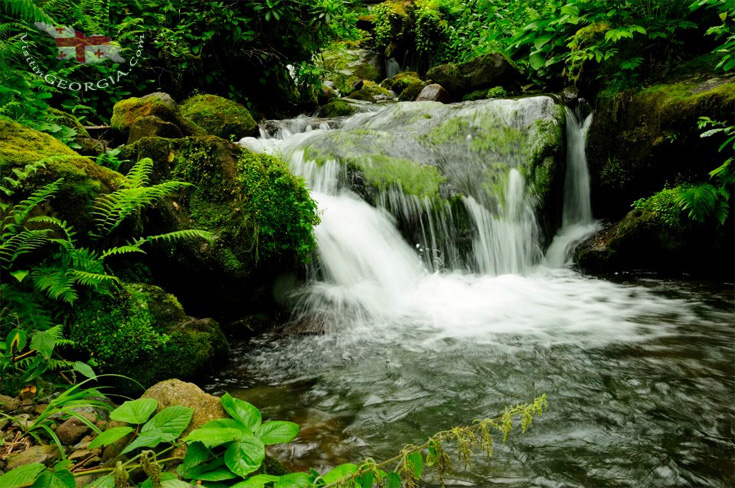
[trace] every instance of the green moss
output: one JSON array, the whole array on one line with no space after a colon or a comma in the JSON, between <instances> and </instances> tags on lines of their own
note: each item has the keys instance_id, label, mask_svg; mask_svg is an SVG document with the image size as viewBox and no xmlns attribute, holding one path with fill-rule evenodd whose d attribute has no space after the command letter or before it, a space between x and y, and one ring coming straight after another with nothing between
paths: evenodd
<instances>
[{"instance_id":1,"label":"green moss","mask_svg":"<svg viewBox=\"0 0 735 488\"><path fill-rule=\"evenodd\" d=\"M491 152L498 155L506 155L517 150L525 139L522 131L504 124L499 120L495 114L483 114L473 119L460 117L453 117L443 121L419 138L435 145L442 145L456 143L464 139L468 141L469 147L474 151Z\"/></svg>"},{"instance_id":2,"label":"green moss","mask_svg":"<svg viewBox=\"0 0 735 488\"><path fill-rule=\"evenodd\" d=\"M356 107L341 99L336 98L331 100L325 105L319 109L318 114L321 117L330 118L353 115L357 111Z\"/></svg>"},{"instance_id":3,"label":"green moss","mask_svg":"<svg viewBox=\"0 0 735 488\"><path fill-rule=\"evenodd\" d=\"M673 188L666 188L647 198L640 199L634 202L633 206L638 209L649 212L653 218L660 220L663 224L673 229L684 227L687 223L684 213L677 201L682 193L689 185L680 185Z\"/></svg>"},{"instance_id":4,"label":"green moss","mask_svg":"<svg viewBox=\"0 0 735 488\"><path fill-rule=\"evenodd\" d=\"M7 176L12 170L45 159L45 169L41 169L32 177L27 180L14 197L23 198L40 186L64 178L58 195L50 202L54 212L67 221L79 231L87 230L89 226L88 209L98 194L114 191L123 181L122 175L97 164L90 159L79 155L74 151L53 137L29 128L8 119L0 119L0 177Z\"/></svg>"},{"instance_id":5,"label":"green moss","mask_svg":"<svg viewBox=\"0 0 735 488\"><path fill-rule=\"evenodd\" d=\"M155 286L136 284L125 284L121 290L109 297L83 300L76 308L76 317L70 329L70 335L76 346L90 355L104 372L122 374L142 383L146 387L164 379L175 378L189 378L218 361L227 350L226 341L216 322L209 320L195 321L187 318L177 299Z\"/></svg>"},{"instance_id":6,"label":"green moss","mask_svg":"<svg viewBox=\"0 0 735 488\"><path fill-rule=\"evenodd\" d=\"M402 72L389 79L383 81L380 86L393 91L397 94L399 94L409 86L418 83L422 83L421 79L416 72Z\"/></svg>"},{"instance_id":7,"label":"green moss","mask_svg":"<svg viewBox=\"0 0 735 488\"><path fill-rule=\"evenodd\" d=\"M248 110L240 104L215 95L197 95L186 100L181 105L182 114L210 134L227 139L239 139L243 137L258 135L258 126Z\"/></svg>"},{"instance_id":8,"label":"green moss","mask_svg":"<svg viewBox=\"0 0 735 488\"><path fill-rule=\"evenodd\" d=\"M376 82L382 78L377 66L378 60L376 54L356 46L354 42L346 41L338 41L333 43L321 53L320 59L323 63L323 67L327 72L325 79L334 83L335 87L342 92L348 92L358 81L365 80Z\"/></svg>"},{"instance_id":9,"label":"green moss","mask_svg":"<svg viewBox=\"0 0 735 488\"><path fill-rule=\"evenodd\" d=\"M370 184L382 191L391 186L400 186L406 194L422 197L438 198L439 186L446 180L434 166L421 165L409 160L394 158L382 155L372 155L363 157L347 159L347 165L359 170Z\"/></svg>"},{"instance_id":10,"label":"green moss","mask_svg":"<svg viewBox=\"0 0 735 488\"><path fill-rule=\"evenodd\" d=\"M146 100L135 97L120 101L114 105L111 121L111 128L118 130L124 130L129 129L136 120L140 118L152 115L156 115L165 120L169 118L165 116L174 110L169 104L157 98L150 98Z\"/></svg>"},{"instance_id":11,"label":"green moss","mask_svg":"<svg viewBox=\"0 0 735 488\"><path fill-rule=\"evenodd\" d=\"M399 101L415 101L421 92L427 85L424 81L419 81L408 86L402 91L398 97Z\"/></svg>"},{"instance_id":12,"label":"green moss","mask_svg":"<svg viewBox=\"0 0 735 488\"><path fill-rule=\"evenodd\" d=\"M393 96L390 91L373 82L365 81L360 89L349 94L349 98L365 101L374 102L378 101L382 99L387 100L393 99Z\"/></svg>"},{"instance_id":13,"label":"green moss","mask_svg":"<svg viewBox=\"0 0 735 488\"><path fill-rule=\"evenodd\" d=\"M309 195L304 181L291 173L285 163L275 157L252 153L213 137L185 139L174 153L174 177L197 185L189 197L188 206L194 225L219 233L218 258L224 269L241 268L252 260L290 254L307 260L314 248L313 228L318 221L315 204Z\"/></svg>"},{"instance_id":14,"label":"green moss","mask_svg":"<svg viewBox=\"0 0 735 488\"><path fill-rule=\"evenodd\" d=\"M79 137L90 137L88 132L75 116L66 112L53 108L49 108L48 111L49 117L51 121L63 126L74 129Z\"/></svg>"},{"instance_id":15,"label":"green moss","mask_svg":"<svg viewBox=\"0 0 735 488\"><path fill-rule=\"evenodd\" d=\"M483 99L503 98L509 95L507 91L503 86L497 86L489 89L482 89L476 90L470 93L463 96L462 99L464 101L471 101Z\"/></svg>"}]
</instances>

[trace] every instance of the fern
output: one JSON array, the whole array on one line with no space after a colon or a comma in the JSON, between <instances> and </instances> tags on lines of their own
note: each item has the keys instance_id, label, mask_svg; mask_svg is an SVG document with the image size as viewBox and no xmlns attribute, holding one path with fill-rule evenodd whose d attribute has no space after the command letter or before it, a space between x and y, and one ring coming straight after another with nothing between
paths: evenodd
<instances>
[{"instance_id":1,"label":"fern","mask_svg":"<svg viewBox=\"0 0 735 488\"><path fill-rule=\"evenodd\" d=\"M23 21L32 23L39 22L54 23L53 19L41 8L40 8L31 0L2 0L2 7L3 11L7 12Z\"/></svg>"},{"instance_id":2,"label":"fern","mask_svg":"<svg viewBox=\"0 0 735 488\"><path fill-rule=\"evenodd\" d=\"M150 183L150 175L153 170L153 162L151 158L143 158L133 165L126 175L127 182L123 186L126 188L138 188L146 186Z\"/></svg>"},{"instance_id":3,"label":"fern","mask_svg":"<svg viewBox=\"0 0 735 488\"><path fill-rule=\"evenodd\" d=\"M136 245L124 245L126 246L121 246L110 248L106 250L102 253L101 258L103 260L110 256L115 256L136 253L141 253L145 254L145 252Z\"/></svg>"},{"instance_id":4,"label":"fern","mask_svg":"<svg viewBox=\"0 0 735 488\"><path fill-rule=\"evenodd\" d=\"M183 240L196 239L203 239L213 241L215 236L213 233L207 231L196 229L186 229L188 230L175 231L173 232L140 238L134 242L135 247L147 242L152 243L159 241L169 242L175 242Z\"/></svg>"},{"instance_id":5,"label":"fern","mask_svg":"<svg viewBox=\"0 0 735 488\"><path fill-rule=\"evenodd\" d=\"M18 233L4 233L2 236L2 242L0 242L0 261L4 262L4 267L9 268L12 263L20 256L37 250L49 243L49 229L42 229L38 230L24 230Z\"/></svg>"},{"instance_id":6,"label":"fern","mask_svg":"<svg viewBox=\"0 0 735 488\"><path fill-rule=\"evenodd\" d=\"M26 199L15 205L13 209L12 216L13 224L18 225L23 224L29 215L35 208L51 199L60 188L63 178L61 178L53 182L48 184L36 190Z\"/></svg>"},{"instance_id":7,"label":"fern","mask_svg":"<svg viewBox=\"0 0 735 488\"><path fill-rule=\"evenodd\" d=\"M54 300L59 300L69 304L73 304L79 296L74 287L75 281L75 277L62 268L49 266L36 268L32 273L34 288Z\"/></svg>"}]
</instances>

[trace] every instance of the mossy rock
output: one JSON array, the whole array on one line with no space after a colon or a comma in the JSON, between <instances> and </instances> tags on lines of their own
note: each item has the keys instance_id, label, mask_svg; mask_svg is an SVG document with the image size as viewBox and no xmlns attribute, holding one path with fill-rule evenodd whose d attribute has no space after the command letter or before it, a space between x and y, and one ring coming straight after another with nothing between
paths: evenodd
<instances>
[{"instance_id":1,"label":"mossy rock","mask_svg":"<svg viewBox=\"0 0 735 488\"><path fill-rule=\"evenodd\" d=\"M291 174L286 164L274 157L252 153L215 135L180 139L144 138L124 150L123 155L135 158L149 157L154 160L154 180L159 181L175 178L196 185L176 199L176 206L160 208L160 216L150 221L151 231L157 232L193 228L209 230L218 236L212 244L194 242L163 246L151 251L151 267L156 277L169 289L176 293L193 313L231 319L248 311L248 306L268 303L269 286L279 273L292 269L310 256L314 248L313 228L318 220L316 209L303 180Z\"/></svg>"},{"instance_id":2,"label":"mossy rock","mask_svg":"<svg viewBox=\"0 0 735 488\"><path fill-rule=\"evenodd\" d=\"M350 91L355 84L361 80L377 82L384 77L384 66L380 56L373 52L345 42L335 42L323 51L319 59L323 62L322 66L328 73L324 79L333 83L336 88L342 92Z\"/></svg>"},{"instance_id":3,"label":"mossy rock","mask_svg":"<svg viewBox=\"0 0 735 488\"><path fill-rule=\"evenodd\" d=\"M128 144L133 143L144 137L182 138L183 135L180 129L173 123L164 121L159 116L151 115L136 120L132 125L130 129L130 133L128 139Z\"/></svg>"},{"instance_id":4,"label":"mossy rock","mask_svg":"<svg viewBox=\"0 0 735 488\"><path fill-rule=\"evenodd\" d=\"M178 127L184 135L204 135L205 131L189 120L182 116L176 103L168 94L157 92L139 98L135 97L123 100L114 105L111 121L111 127L126 136L135 122L143 117L155 116Z\"/></svg>"},{"instance_id":5,"label":"mossy rock","mask_svg":"<svg viewBox=\"0 0 735 488\"><path fill-rule=\"evenodd\" d=\"M432 67L426 75L445 88L454 96L459 98L478 89L488 89L495 86L512 87L520 84L523 79L518 69L510 59L499 53L489 53L460 64L451 63Z\"/></svg>"},{"instance_id":6,"label":"mossy rock","mask_svg":"<svg viewBox=\"0 0 735 488\"><path fill-rule=\"evenodd\" d=\"M82 234L91 228L89 209L96 198L101 194L109 193L117 189L123 180L122 175L99 165L87 157L83 157L53 137L7 119L0 118L0 177L10 176L13 169L21 170L28 165L44 159L46 166L29 178L13 197L14 201L22 200L38 187L63 178L60 190L54 199L43 210L66 221Z\"/></svg>"},{"instance_id":7,"label":"mossy rock","mask_svg":"<svg viewBox=\"0 0 735 488\"><path fill-rule=\"evenodd\" d=\"M91 137L88 132L75 116L66 112L53 108L48 108L48 118L53 122L66 127L73 129L77 132L77 136L82 137Z\"/></svg>"},{"instance_id":8,"label":"mossy rock","mask_svg":"<svg viewBox=\"0 0 735 488\"><path fill-rule=\"evenodd\" d=\"M497 86L489 89L488 90L484 89L476 90L462 97L462 101L472 101L484 99L501 98L507 97L509 95L507 90L501 86Z\"/></svg>"},{"instance_id":9,"label":"mossy rock","mask_svg":"<svg viewBox=\"0 0 735 488\"><path fill-rule=\"evenodd\" d=\"M139 382L145 387L170 378L193 378L226 360L228 348L227 342L217 323L211 319L193 319L187 316L177 299L156 286L139 284L125 284L119 291L108 297L80 301L75 308L76 315L70 330L70 337L76 342L76 347L94 357L100 364L100 370L107 373L122 374Z\"/></svg>"},{"instance_id":10,"label":"mossy rock","mask_svg":"<svg viewBox=\"0 0 735 488\"><path fill-rule=\"evenodd\" d=\"M652 195L666 184L707 181L709 172L725 158L717 151L720 143L716 138L701 138L697 124L699 117L706 116L712 119L734 123L733 110L735 103L735 77L705 75L691 77L677 82L660 84L642 89L619 92L604 92L597 98L597 106L588 137L587 150L592 187L593 209L597 216L615 219L621 219L629 210L632 201Z\"/></svg>"},{"instance_id":11,"label":"mossy rock","mask_svg":"<svg viewBox=\"0 0 735 488\"><path fill-rule=\"evenodd\" d=\"M363 81L359 89L352 92L348 95L348 98L375 103L380 101L393 100L394 98L393 94L388 90L373 82L369 81Z\"/></svg>"},{"instance_id":12,"label":"mossy rock","mask_svg":"<svg viewBox=\"0 0 735 488\"><path fill-rule=\"evenodd\" d=\"M355 114L358 110L355 106L341 99L332 99L329 103L319 108L317 114L319 117L330 118L348 116Z\"/></svg>"},{"instance_id":13,"label":"mossy rock","mask_svg":"<svg viewBox=\"0 0 735 488\"><path fill-rule=\"evenodd\" d=\"M236 102L214 95L195 95L181 103L181 113L210 134L229 140L238 140L245 137L258 135L258 126L247 108Z\"/></svg>"},{"instance_id":14,"label":"mossy rock","mask_svg":"<svg viewBox=\"0 0 735 488\"><path fill-rule=\"evenodd\" d=\"M712 276L732 279L732 271L735 267L732 250L734 246L732 217L726 226L718 227L712 222L701 224L690 221L677 207L679 215L676 219L668 219L651 209L634 209L620 221L595 234L577 248L575 260L584 272L604 274L625 271L643 270L678 274L684 272L699 276Z\"/></svg>"},{"instance_id":15,"label":"mossy rock","mask_svg":"<svg viewBox=\"0 0 735 488\"><path fill-rule=\"evenodd\" d=\"M405 89L401 91L398 97L398 101L415 101L420 94L427 85L427 83L423 81L419 81L408 85Z\"/></svg>"},{"instance_id":16,"label":"mossy rock","mask_svg":"<svg viewBox=\"0 0 735 488\"><path fill-rule=\"evenodd\" d=\"M399 94L406 89L410 85L422 82L422 80L416 72L402 72L391 78L387 79L380 83L380 86L392 91L397 94Z\"/></svg>"}]
</instances>

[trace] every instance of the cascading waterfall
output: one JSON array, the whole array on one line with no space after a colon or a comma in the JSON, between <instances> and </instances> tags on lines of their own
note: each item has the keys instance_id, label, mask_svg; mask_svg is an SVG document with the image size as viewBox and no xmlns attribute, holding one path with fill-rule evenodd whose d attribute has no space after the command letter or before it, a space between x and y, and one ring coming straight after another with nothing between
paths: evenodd
<instances>
[{"instance_id":1,"label":"cascading waterfall","mask_svg":"<svg viewBox=\"0 0 735 488\"><path fill-rule=\"evenodd\" d=\"M314 466L322 472L345 461L363 458L386 459L431 432L503 411L503 406L548 393L550 407L537 424L506 447L514 452L489 466L476 457L472 472L455 472L462 486L732 486L733 353L732 286L721 292L669 281L612 282L581 275L567 266L576 242L596 226L590 211L584 142L591 120L566 113L567 153L566 175L544 152L540 163L526 164L543 138L532 136L537 128L546 127L545 135L563 133L561 112L548 96L447 105L418 102L378 106L343 120L298 119L267 124L263 138L242 140L249 149L281 155L308 183L321 212L321 223L315 230L319 254L306 285L296 292L292 328L318 334L266 334L236 347L236 365L210 379L209 391L225 391L265 408L272 418L297 419L303 430L295 441L274 454L304 468ZM544 258L540 257L541 227L535 220L544 200L535 190L549 182L536 168L553 169L555 189L565 178L563 202L563 225ZM395 172L403 175L406 186L390 184ZM432 168L444 177L439 187Z\"/></svg>"},{"instance_id":2,"label":"cascading waterfall","mask_svg":"<svg viewBox=\"0 0 735 488\"><path fill-rule=\"evenodd\" d=\"M589 173L585 149L587 133L592 122L593 113L584 118L580 117L570 108L566 106L567 165L565 175L562 223L562 227L554 238L544 257L544 264L556 268L571 264L575 248L586 237L600 228L599 224L593 220L591 204Z\"/></svg>"}]
</instances>

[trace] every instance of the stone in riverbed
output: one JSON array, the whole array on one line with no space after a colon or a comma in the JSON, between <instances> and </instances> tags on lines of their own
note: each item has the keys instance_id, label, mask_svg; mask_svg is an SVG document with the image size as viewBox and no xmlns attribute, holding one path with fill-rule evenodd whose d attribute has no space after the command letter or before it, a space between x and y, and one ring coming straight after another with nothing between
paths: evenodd
<instances>
[{"instance_id":1,"label":"stone in riverbed","mask_svg":"<svg viewBox=\"0 0 735 488\"><path fill-rule=\"evenodd\" d=\"M41 463L47 465L47 466L54 462L59 456L59 451L55 445L36 445L22 452L8 456L7 461L6 471L10 471L18 467L34 463Z\"/></svg>"},{"instance_id":2,"label":"stone in riverbed","mask_svg":"<svg viewBox=\"0 0 735 488\"><path fill-rule=\"evenodd\" d=\"M508 58L498 53L490 53L478 57L464 63L456 64L452 63L436 66L428 71L427 76L440 84L455 97L460 98L464 95L483 88L488 89L495 86L509 87L519 84L522 79L519 69Z\"/></svg>"},{"instance_id":3,"label":"stone in riverbed","mask_svg":"<svg viewBox=\"0 0 735 488\"><path fill-rule=\"evenodd\" d=\"M451 103L452 99L451 95L439 84L431 84L423 88L415 100L418 101L434 101L444 103Z\"/></svg>"}]
</instances>

